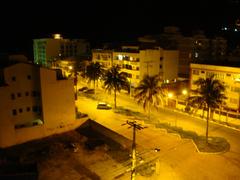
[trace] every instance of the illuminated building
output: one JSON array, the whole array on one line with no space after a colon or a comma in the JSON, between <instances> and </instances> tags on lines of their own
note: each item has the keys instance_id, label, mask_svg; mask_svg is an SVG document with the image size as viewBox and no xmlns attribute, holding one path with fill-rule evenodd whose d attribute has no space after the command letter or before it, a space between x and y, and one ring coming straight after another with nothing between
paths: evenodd
<instances>
[{"instance_id":1,"label":"illuminated building","mask_svg":"<svg viewBox=\"0 0 240 180\"><path fill-rule=\"evenodd\" d=\"M153 42L154 38L164 50L179 50L178 78L189 78L190 63L200 63L206 60L211 60L209 61L218 60L222 60L226 57L227 47L227 40L221 37L207 38L202 31L198 31L193 35L189 36L185 36L180 33L179 28L172 26L168 27L164 27L163 33L160 34L153 37L144 37L147 38ZM143 39L142 37L138 39Z\"/></svg>"},{"instance_id":2,"label":"illuminated building","mask_svg":"<svg viewBox=\"0 0 240 180\"><path fill-rule=\"evenodd\" d=\"M71 57L76 57L84 55L88 53L89 51L89 44L86 40L82 39L72 39L74 40L67 39L63 39L60 34L54 34L54 37L52 38L34 39L33 41L34 59L34 63L49 67L52 66L52 63L57 60L61 59L65 59Z\"/></svg>"},{"instance_id":3,"label":"illuminated building","mask_svg":"<svg viewBox=\"0 0 240 180\"><path fill-rule=\"evenodd\" d=\"M224 84L226 87L225 95L227 96L226 105L228 108L234 111L239 111L240 105L239 107L240 93L240 67L235 67L219 66L215 65L197 64L191 64L191 73L190 80L191 88L192 90L196 89L196 85L192 83L200 78L202 78L206 79L206 78L211 76L212 74L217 79L221 80Z\"/></svg>"},{"instance_id":4,"label":"illuminated building","mask_svg":"<svg viewBox=\"0 0 240 180\"><path fill-rule=\"evenodd\" d=\"M1 116L0 127L0 147L6 147L36 139L48 136L52 134L68 131L74 123L75 119L75 110L74 91L73 80L64 80L60 73L55 70L50 69L31 64L23 63L18 63L12 65L6 66L0 69L0 112Z\"/></svg>"},{"instance_id":5,"label":"illuminated building","mask_svg":"<svg viewBox=\"0 0 240 180\"><path fill-rule=\"evenodd\" d=\"M178 71L178 51L172 50L165 50L158 47L146 49L141 49L137 46L122 46L121 49L115 50L92 50L92 59L94 62L98 62L102 64L106 69L111 67L113 65L119 65L122 72L126 73L127 76L133 87L136 87L144 75L160 75L160 78L164 81L174 81L177 77Z\"/></svg>"}]
</instances>

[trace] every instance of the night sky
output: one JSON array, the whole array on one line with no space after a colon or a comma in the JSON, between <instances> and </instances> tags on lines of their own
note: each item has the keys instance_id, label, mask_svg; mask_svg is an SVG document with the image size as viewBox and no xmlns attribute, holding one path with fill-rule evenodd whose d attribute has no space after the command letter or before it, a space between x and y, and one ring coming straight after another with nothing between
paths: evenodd
<instances>
[{"instance_id":1,"label":"night sky","mask_svg":"<svg viewBox=\"0 0 240 180\"><path fill-rule=\"evenodd\" d=\"M20 1L14 2L2 3L0 7L0 14L1 32L0 36L1 40L0 52L21 52L32 58L32 39L35 38L51 36L52 33L62 33L65 38L89 38L91 42L106 41L114 41L125 40L145 34L156 34L161 32L162 28L167 25L175 25L180 27L184 31L188 31L196 29L203 29L209 32L214 32L222 26L226 24L232 24L236 19L240 17L240 8L238 0L210 0L206 1L202 0L191 1L155 0L148 0L144 1L136 0L114 0L110 1L98 0L74 0L65 0L64 3L60 1L44 1L24 2Z\"/></svg>"}]
</instances>

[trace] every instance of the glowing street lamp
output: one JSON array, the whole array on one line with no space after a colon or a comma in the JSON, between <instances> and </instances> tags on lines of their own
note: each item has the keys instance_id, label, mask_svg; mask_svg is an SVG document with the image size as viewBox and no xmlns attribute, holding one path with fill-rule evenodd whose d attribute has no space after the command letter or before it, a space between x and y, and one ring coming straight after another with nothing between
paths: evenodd
<instances>
[{"instance_id":1,"label":"glowing street lamp","mask_svg":"<svg viewBox=\"0 0 240 180\"><path fill-rule=\"evenodd\" d=\"M183 91L182 89L182 94L185 95L189 94L188 93L188 92L185 88Z\"/></svg>"},{"instance_id":2,"label":"glowing street lamp","mask_svg":"<svg viewBox=\"0 0 240 180\"><path fill-rule=\"evenodd\" d=\"M168 93L168 98L172 98L173 97L173 93Z\"/></svg>"}]
</instances>

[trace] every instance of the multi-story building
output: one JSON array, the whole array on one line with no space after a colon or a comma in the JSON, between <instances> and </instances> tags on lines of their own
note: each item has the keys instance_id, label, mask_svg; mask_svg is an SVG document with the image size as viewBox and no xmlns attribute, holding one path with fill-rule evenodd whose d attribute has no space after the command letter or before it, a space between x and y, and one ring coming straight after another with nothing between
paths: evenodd
<instances>
[{"instance_id":1,"label":"multi-story building","mask_svg":"<svg viewBox=\"0 0 240 180\"><path fill-rule=\"evenodd\" d=\"M181 78L189 78L190 63L200 63L206 61L217 61L222 60L226 57L227 47L227 40L221 37L211 38L206 37L202 31L197 31L194 35L190 36L184 36L179 32L179 28L175 27L165 27L163 33L155 37L155 38L163 49L175 50L179 50L179 59L178 76ZM152 36L150 39L154 39Z\"/></svg>"},{"instance_id":2,"label":"multi-story building","mask_svg":"<svg viewBox=\"0 0 240 180\"><path fill-rule=\"evenodd\" d=\"M50 67L54 61L61 59L65 59L71 57L77 57L85 55L90 52L89 51L89 44L86 40L82 39L72 39L74 40L67 39L63 39L60 34L55 34L53 38L34 39L33 41L34 59L34 63Z\"/></svg>"},{"instance_id":3,"label":"multi-story building","mask_svg":"<svg viewBox=\"0 0 240 180\"><path fill-rule=\"evenodd\" d=\"M165 50L158 47L153 48L149 49L141 49L137 46L123 46L118 50L92 50L92 59L94 62L98 62L102 64L105 68L109 68L113 65L119 65L122 72L126 73L127 76L133 87L136 87L144 75L159 75L163 81L169 82L177 78L178 71L178 51L170 50Z\"/></svg>"},{"instance_id":4,"label":"multi-story building","mask_svg":"<svg viewBox=\"0 0 240 180\"><path fill-rule=\"evenodd\" d=\"M190 74L191 72L190 81L190 85L192 90L196 89L196 85L192 83L200 78L204 78L205 79L211 76L212 74L217 79L221 80L224 84L226 87L225 95L227 96L226 102L226 106L230 109L234 110L235 111L239 111L240 109L240 67L216 66L218 65L195 64L191 64L191 69Z\"/></svg>"},{"instance_id":5,"label":"multi-story building","mask_svg":"<svg viewBox=\"0 0 240 180\"><path fill-rule=\"evenodd\" d=\"M68 131L74 123L76 118L73 81L65 79L57 71L35 65L26 63L17 63L0 68L0 113L1 117L0 122L0 148L22 143L27 141L41 138L53 134Z\"/></svg>"}]
</instances>

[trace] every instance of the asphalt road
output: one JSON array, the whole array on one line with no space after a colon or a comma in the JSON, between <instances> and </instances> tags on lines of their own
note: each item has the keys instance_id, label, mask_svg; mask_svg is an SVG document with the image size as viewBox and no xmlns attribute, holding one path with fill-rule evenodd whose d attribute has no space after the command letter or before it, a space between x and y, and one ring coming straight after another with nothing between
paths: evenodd
<instances>
[{"instance_id":1,"label":"asphalt road","mask_svg":"<svg viewBox=\"0 0 240 180\"><path fill-rule=\"evenodd\" d=\"M214 123L210 123L209 128L209 136L217 136L224 137L231 145L229 152L218 154L199 154L189 150L192 147L188 144L181 143L176 145L177 148L173 148L172 150L166 148L164 156L161 158L163 162L168 164L178 175L179 179L240 179L240 158L240 132L236 130ZM167 122L177 126L181 127L185 130L189 130L197 132L200 135L205 135L206 121L201 119L167 109L159 109L158 112L152 109L152 118L154 121ZM89 114L92 119L101 119L102 122L119 124L123 123L127 120L110 110L98 110L96 109L98 101L107 101L113 105L113 95L107 95L102 92L104 91L97 91L98 100L97 101L92 100L81 95L77 103L80 111L83 110L83 112ZM135 101L125 94L117 95L117 105L129 109L136 112L145 113L141 106L135 103ZM157 137L157 133L151 135L151 131L147 130L145 136L141 136L146 142L159 143L153 138ZM171 148L167 140L164 140L165 144L161 144L162 148L166 147Z\"/></svg>"}]
</instances>

